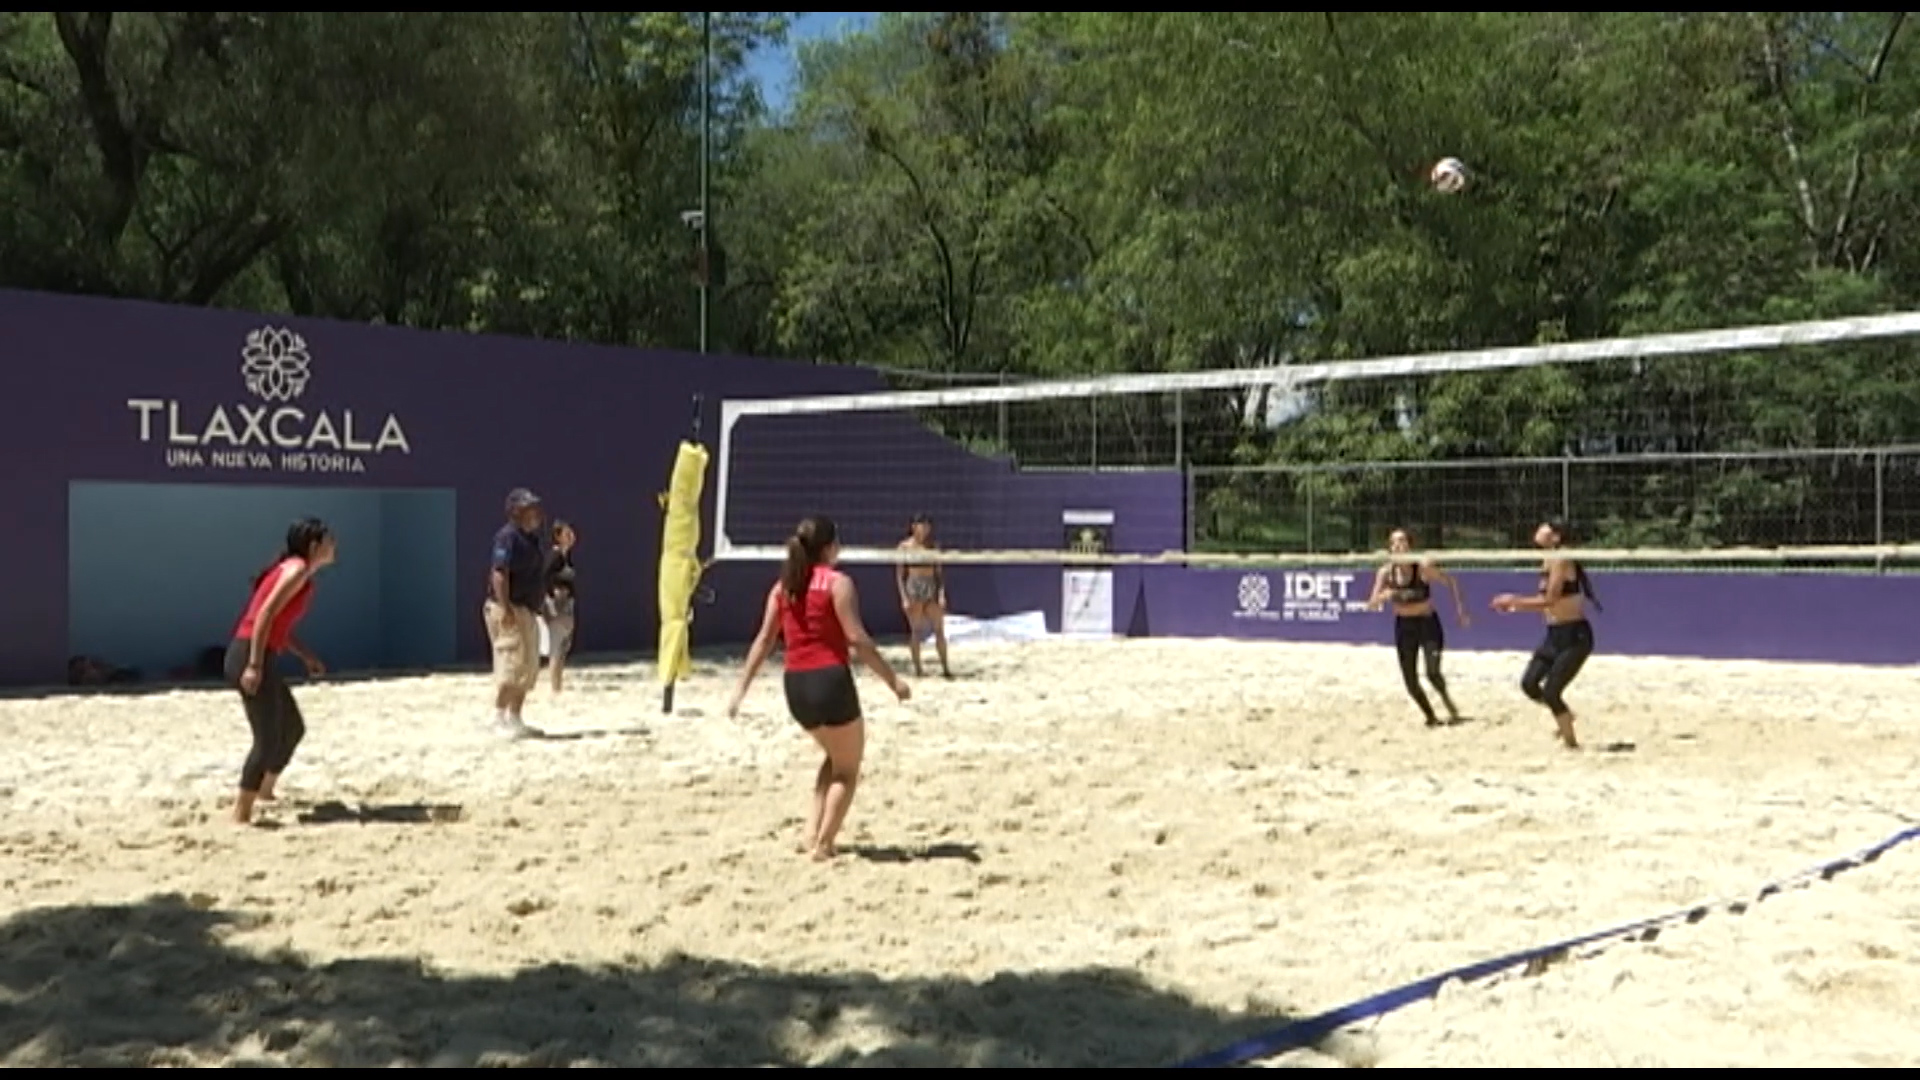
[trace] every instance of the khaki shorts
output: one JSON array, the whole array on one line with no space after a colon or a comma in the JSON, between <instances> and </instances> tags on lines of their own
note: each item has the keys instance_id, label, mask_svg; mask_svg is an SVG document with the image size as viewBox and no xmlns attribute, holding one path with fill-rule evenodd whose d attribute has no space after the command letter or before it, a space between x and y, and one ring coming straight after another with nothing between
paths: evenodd
<instances>
[{"instance_id":1,"label":"khaki shorts","mask_svg":"<svg viewBox=\"0 0 1920 1080\"><path fill-rule=\"evenodd\" d=\"M537 684L539 671L539 626L536 615L532 611L516 606L503 609L497 601L489 599L484 603L483 616L491 644L493 673L497 687L530 691Z\"/></svg>"}]
</instances>

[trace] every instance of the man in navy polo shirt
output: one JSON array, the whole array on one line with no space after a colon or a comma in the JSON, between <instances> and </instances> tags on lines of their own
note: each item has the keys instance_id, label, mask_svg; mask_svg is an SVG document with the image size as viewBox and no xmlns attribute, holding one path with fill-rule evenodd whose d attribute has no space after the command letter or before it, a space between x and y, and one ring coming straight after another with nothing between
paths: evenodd
<instances>
[{"instance_id":1,"label":"man in navy polo shirt","mask_svg":"<svg viewBox=\"0 0 1920 1080\"><path fill-rule=\"evenodd\" d=\"M492 649L492 663L496 692L495 728L508 738L538 737L541 733L525 724L521 714L527 696L537 682L539 671L539 611L545 599L545 560L538 536L543 515L540 499L526 488L515 488L506 498L507 523L494 535L483 615Z\"/></svg>"}]
</instances>

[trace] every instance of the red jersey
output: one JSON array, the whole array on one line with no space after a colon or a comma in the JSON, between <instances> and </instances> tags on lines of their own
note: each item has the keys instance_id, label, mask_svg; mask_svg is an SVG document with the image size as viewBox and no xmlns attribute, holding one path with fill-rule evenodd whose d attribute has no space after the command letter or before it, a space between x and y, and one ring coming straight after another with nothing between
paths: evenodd
<instances>
[{"instance_id":1,"label":"red jersey","mask_svg":"<svg viewBox=\"0 0 1920 1080\"><path fill-rule=\"evenodd\" d=\"M281 608L269 629L266 644L267 650L276 652L284 650L295 626L306 615L312 592L312 580L303 583ZM250 640L268 598L285 567L290 564L299 567L305 565L301 560L289 558L275 565L257 584L234 631L234 639Z\"/></svg>"},{"instance_id":2,"label":"red jersey","mask_svg":"<svg viewBox=\"0 0 1920 1080\"><path fill-rule=\"evenodd\" d=\"M849 664L849 646L845 630L835 610L831 591L833 584L841 575L830 566L820 565L813 569L809 584L797 605L781 590L780 603L785 653L784 669L788 671L805 671Z\"/></svg>"}]
</instances>

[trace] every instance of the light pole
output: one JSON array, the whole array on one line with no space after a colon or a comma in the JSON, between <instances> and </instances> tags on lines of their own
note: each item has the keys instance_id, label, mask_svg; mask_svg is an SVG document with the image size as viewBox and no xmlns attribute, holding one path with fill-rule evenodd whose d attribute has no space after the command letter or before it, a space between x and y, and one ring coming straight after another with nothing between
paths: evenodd
<instances>
[{"instance_id":1,"label":"light pole","mask_svg":"<svg viewBox=\"0 0 1920 1080\"><path fill-rule=\"evenodd\" d=\"M703 11L701 15L702 37L702 53L700 71L699 225L698 232L700 266L699 295L699 352L704 355L708 350L709 314L709 296L711 269L711 254L708 243L710 215L709 194L712 59L711 12Z\"/></svg>"}]
</instances>

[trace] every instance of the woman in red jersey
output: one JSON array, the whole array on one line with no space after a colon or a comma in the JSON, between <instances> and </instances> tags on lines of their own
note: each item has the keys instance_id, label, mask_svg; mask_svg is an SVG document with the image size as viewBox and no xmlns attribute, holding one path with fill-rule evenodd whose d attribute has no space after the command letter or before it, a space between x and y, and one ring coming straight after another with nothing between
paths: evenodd
<instances>
[{"instance_id":1,"label":"woman in red jersey","mask_svg":"<svg viewBox=\"0 0 1920 1080\"><path fill-rule=\"evenodd\" d=\"M256 577L250 599L235 629L225 660L225 675L240 691L253 742L243 767L234 812L235 822L249 823L256 800L272 800L277 780L305 733L303 718L290 690L275 666L281 652L291 652L303 661L310 676L324 673L323 664L293 636L293 628L306 614L312 596L312 575L334 561L337 546L328 526L315 518L303 518L290 525L282 554Z\"/></svg>"},{"instance_id":2,"label":"woman in red jersey","mask_svg":"<svg viewBox=\"0 0 1920 1080\"><path fill-rule=\"evenodd\" d=\"M839 551L836 525L822 515L804 519L789 540L780 580L768 594L762 625L749 653L741 680L727 713L735 716L747 690L778 639L785 642L785 693L791 716L819 744L825 755L816 777L811 810L801 848L822 862L836 855L835 840L847 814L859 776L864 748L864 720L849 658L853 651L904 702L911 692L882 657L860 619L858 594L851 579L833 567Z\"/></svg>"}]
</instances>

